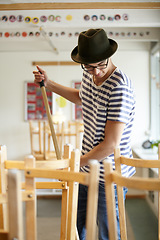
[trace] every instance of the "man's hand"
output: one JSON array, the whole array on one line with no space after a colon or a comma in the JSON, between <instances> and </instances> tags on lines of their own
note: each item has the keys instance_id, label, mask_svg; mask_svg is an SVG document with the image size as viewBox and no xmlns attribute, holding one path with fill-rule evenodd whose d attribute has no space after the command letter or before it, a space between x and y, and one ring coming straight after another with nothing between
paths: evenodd
<instances>
[{"instance_id":1,"label":"man's hand","mask_svg":"<svg viewBox=\"0 0 160 240\"><path fill-rule=\"evenodd\" d=\"M46 70L44 70L37 65L38 66L36 66L38 71L33 71L34 77L34 82L39 85L39 84L43 79L45 87L47 86L47 82L49 81L48 77L45 71Z\"/></svg>"}]
</instances>

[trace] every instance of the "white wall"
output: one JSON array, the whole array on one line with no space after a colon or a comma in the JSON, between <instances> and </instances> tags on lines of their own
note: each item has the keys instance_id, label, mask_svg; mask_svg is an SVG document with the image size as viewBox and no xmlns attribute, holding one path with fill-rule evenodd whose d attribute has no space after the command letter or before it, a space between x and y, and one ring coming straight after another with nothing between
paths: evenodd
<instances>
[{"instance_id":1,"label":"white wall","mask_svg":"<svg viewBox=\"0 0 160 240\"><path fill-rule=\"evenodd\" d=\"M8 150L8 159L23 159L26 154L30 154L30 143L28 122L24 122L24 81L33 81L33 76L32 71L36 68L32 65L32 61L61 61L70 60L70 53L62 53L57 56L48 51L46 52L0 52L0 81L1 85L0 90L0 144L6 145ZM118 51L113 58L113 60L117 66L130 76L134 83L137 97L137 110L133 138L133 144L141 144L145 137L144 132L149 128L149 43L139 42L128 42L130 43L120 42ZM81 79L82 73L80 66L47 66L45 68L50 78L58 82L67 86L71 86L71 81ZM68 102L65 112L67 119L71 119L72 115L72 106Z\"/></svg>"},{"instance_id":2,"label":"white wall","mask_svg":"<svg viewBox=\"0 0 160 240\"><path fill-rule=\"evenodd\" d=\"M138 146L138 145L142 144L143 141L147 139L145 132L149 129L150 125L149 120L149 115L150 93L150 88L149 79L150 69L149 65L150 59L149 53L150 49L150 43L144 42L135 42L133 45L133 42L119 42L119 50L117 54L115 56L115 62L119 68L125 72L132 80L134 84L135 91L136 97L136 114L135 118L134 129L132 139L132 145Z\"/></svg>"}]
</instances>

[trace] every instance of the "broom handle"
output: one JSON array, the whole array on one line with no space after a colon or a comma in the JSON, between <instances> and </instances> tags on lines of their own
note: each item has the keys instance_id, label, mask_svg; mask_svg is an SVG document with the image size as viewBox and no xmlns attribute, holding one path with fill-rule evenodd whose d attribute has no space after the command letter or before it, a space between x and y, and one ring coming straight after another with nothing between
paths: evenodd
<instances>
[{"instance_id":1,"label":"broom handle","mask_svg":"<svg viewBox=\"0 0 160 240\"><path fill-rule=\"evenodd\" d=\"M42 94L45 107L47 115L50 128L53 142L56 154L57 159L60 160L61 158L60 150L59 149L57 140L54 128L52 119L50 110L49 106L46 92L44 84L44 81L41 81L40 84L40 86Z\"/></svg>"}]
</instances>

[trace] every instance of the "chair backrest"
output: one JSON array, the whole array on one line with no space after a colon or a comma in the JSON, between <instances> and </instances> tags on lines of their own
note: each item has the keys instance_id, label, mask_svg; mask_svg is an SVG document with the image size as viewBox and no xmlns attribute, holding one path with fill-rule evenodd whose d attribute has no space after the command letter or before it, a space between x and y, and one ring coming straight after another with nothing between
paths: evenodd
<instances>
[{"instance_id":1,"label":"chair backrest","mask_svg":"<svg viewBox=\"0 0 160 240\"><path fill-rule=\"evenodd\" d=\"M147 160L135 158L128 158L121 155L120 156L120 151L119 149L115 149L114 153L115 163L115 170L116 168L115 174L119 174L120 177L121 175L121 164L123 164L136 167L145 168L156 168L160 169L160 162L157 158L157 160ZM125 215L125 209L123 195L123 186L126 186L130 183L126 182L128 181L128 179L122 178L121 183L118 182L117 186L118 205L119 213L119 217L120 227L121 237L123 240L127 240L126 220ZM153 191L152 187L155 187L156 190L159 191L159 189L154 186L155 183L156 186L156 182L152 185L152 181L154 182L154 179L149 179L139 178L134 177L134 178L129 179L129 181L133 181L133 185L131 185L131 188L140 189L147 190L147 184L142 187L141 183L146 180L146 181L149 185L148 186L151 189L148 189ZM158 211L158 222L159 240L160 238L160 208ZM158 192L158 201L160 204L160 193ZM158 182L160 185L160 175L159 173L159 178ZM159 152L159 160L160 160L160 151ZM105 174L105 178L107 178L106 173ZM107 179L106 180L106 184L108 184ZM110 180L115 183L117 183L112 180L114 179ZM125 185L122 185L122 181L123 183ZM115 193L111 193L112 195ZM115 239L117 238L113 238L111 239ZM107 200L110 201L110 200L111 199Z\"/></svg>"},{"instance_id":2,"label":"chair backrest","mask_svg":"<svg viewBox=\"0 0 160 240\"><path fill-rule=\"evenodd\" d=\"M0 239L3 240L7 240L14 239L23 240L23 221L22 206L22 202L21 183L21 179L20 172L19 172L16 170L10 170L9 169L7 178L8 180L8 193L6 194L0 194L0 203L2 203L6 202L6 203L8 207L8 229L4 230L5 229L0 229Z\"/></svg>"}]
</instances>

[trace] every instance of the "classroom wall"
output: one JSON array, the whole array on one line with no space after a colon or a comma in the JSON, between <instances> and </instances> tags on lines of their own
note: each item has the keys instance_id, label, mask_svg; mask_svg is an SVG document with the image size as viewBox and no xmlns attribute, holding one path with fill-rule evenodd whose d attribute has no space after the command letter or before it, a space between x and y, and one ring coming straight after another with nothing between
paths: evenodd
<instances>
[{"instance_id":1,"label":"classroom wall","mask_svg":"<svg viewBox=\"0 0 160 240\"><path fill-rule=\"evenodd\" d=\"M25 155L30 154L30 147L29 124L24 119L24 108L25 104L24 93L25 93L24 86L25 81L33 81L33 76L32 72L35 68L32 64L33 61L66 61L70 60L70 52L63 52L58 55L48 51L38 52L31 51L33 52L0 52L0 81L1 85L0 90L0 144L6 145L8 150L8 159L23 159ZM149 55L150 43L146 42L129 42L119 41L119 49L112 59L117 66L127 74L133 80L136 92L137 104L136 116L134 128L132 145L140 145L146 139L145 132L149 127ZM73 81L81 79L82 71L79 65L77 66L45 66L45 69L51 79L59 83L71 87ZM66 108L63 110L67 120L72 120L72 111L73 105L68 102Z\"/></svg>"}]
</instances>

